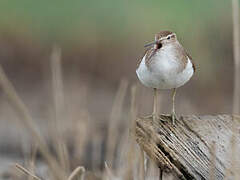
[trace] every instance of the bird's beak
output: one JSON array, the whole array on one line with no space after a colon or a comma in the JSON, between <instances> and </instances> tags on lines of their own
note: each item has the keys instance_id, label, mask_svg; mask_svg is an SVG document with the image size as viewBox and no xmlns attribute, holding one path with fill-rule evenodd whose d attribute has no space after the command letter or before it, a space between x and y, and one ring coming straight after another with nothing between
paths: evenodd
<instances>
[{"instance_id":1,"label":"bird's beak","mask_svg":"<svg viewBox=\"0 0 240 180\"><path fill-rule=\"evenodd\" d=\"M144 47L148 47L153 45L157 43L159 41L155 41L144 45Z\"/></svg>"}]
</instances>

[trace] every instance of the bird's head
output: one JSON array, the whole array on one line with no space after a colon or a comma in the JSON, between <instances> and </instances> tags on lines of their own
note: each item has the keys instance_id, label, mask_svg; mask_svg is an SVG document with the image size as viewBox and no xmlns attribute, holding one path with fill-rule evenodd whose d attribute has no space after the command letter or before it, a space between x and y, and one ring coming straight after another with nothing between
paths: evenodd
<instances>
[{"instance_id":1,"label":"bird's head","mask_svg":"<svg viewBox=\"0 0 240 180\"><path fill-rule=\"evenodd\" d=\"M155 36L155 41L145 45L144 47L148 47L154 45L155 50L156 49L160 49L163 46L177 41L177 38L175 33L168 31L162 31L158 33Z\"/></svg>"}]
</instances>

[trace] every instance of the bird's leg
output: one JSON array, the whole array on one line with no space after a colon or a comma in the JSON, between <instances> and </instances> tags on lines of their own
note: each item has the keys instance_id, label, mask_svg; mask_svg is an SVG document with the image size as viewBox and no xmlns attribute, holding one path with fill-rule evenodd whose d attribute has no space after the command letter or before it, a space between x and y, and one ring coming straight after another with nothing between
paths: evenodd
<instances>
[{"instance_id":1,"label":"bird's leg","mask_svg":"<svg viewBox=\"0 0 240 180\"><path fill-rule=\"evenodd\" d=\"M152 114L153 120L155 123L158 117L157 110L157 98L158 100L157 96L158 94L156 93L158 93L156 88L154 88L154 94L153 109L153 113Z\"/></svg>"},{"instance_id":2,"label":"bird's leg","mask_svg":"<svg viewBox=\"0 0 240 180\"><path fill-rule=\"evenodd\" d=\"M157 109L158 93L156 88L154 88L154 93L153 106L153 110L152 114L144 117L142 118L147 119L152 118L154 123L156 123L158 119L159 120L162 121L166 121L166 120L158 115Z\"/></svg>"},{"instance_id":3,"label":"bird's leg","mask_svg":"<svg viewBox=\"0 0 240 180\"><path fill-rule=\"evenodd\" d=\"M152 116L153 118L153 122L157 122L157 120L164 121L165 121L167 120L158 115L158 110L157 112L158 106L157 108L158 102L157 104L158 100L158 92L156 88L154 88L154 95L153 110Z\"/></svg>"},{"instance_id":4,"label":"bird's leg","mask_svg":"<svg viewBox=\"0 0 240 180\"><path fill-rule=\"evenodd\" d=\"M175 121L177 118L175 111L175 102L176 88L173 89L172 98L172 113L170 114L161 114L160 117L162 119L171 119L174 126L175 122Z\"/></svg>"},{"instance_id":5,"label":"bird's leg","mask_svg":"<svg viewBox=\"0 0 240 180\"><path fill-rule=\"evenodd\" d=\"M154 93L153 106L153 110L152 114L144 117L144 118L148 119L146 118L153 118L151 119L156 120L158 118L157 109L157 98L158 100L157 94L157 90L158 89L154 88Z\"/></svg>"},{"instance_id":6,"label":"bird's leg","mask_svg":"<svg viewBox=\"0 0 240 180\"><path fill-rule=\"evenodd\" d=\"M177 118L175 111L175 102L176 88L173 89L172 100L172 112L171 116L173 125L175 124L175 121Z\"/></svg>"}]
</instances>

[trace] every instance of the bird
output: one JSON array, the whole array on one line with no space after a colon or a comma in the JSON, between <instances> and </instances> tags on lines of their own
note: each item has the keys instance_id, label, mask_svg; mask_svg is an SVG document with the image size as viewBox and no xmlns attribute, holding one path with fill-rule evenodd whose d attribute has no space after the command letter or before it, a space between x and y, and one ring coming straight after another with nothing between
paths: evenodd
<instances>
[{"instance_id":1,"label":"bird","mask_svg":"<svg viewBox=\"0 0 240 180\"><path fill-rule=\"evenodd\" d=\"M153 111L150 116L154 122L161 120L165 121L166 118L162 118L163 116L167 116L171 118L173 126L177 118L175 110L175 100L176 92L177 88L181 87L190 80L193 75L195 71L195 66L191 57L180 43L177 38L177 34L167 30L155 34L155 40L152 42L145 45L144 47L150 47L145 53L139 64L137 66L136 73L138 78L142 84L149 88L153 88L154 92ZM168 90L172 90L172 111L170 115L163 115L159 116L157 112L157 99L158 91L163 89Z\"/></svg>"}]
</instances>

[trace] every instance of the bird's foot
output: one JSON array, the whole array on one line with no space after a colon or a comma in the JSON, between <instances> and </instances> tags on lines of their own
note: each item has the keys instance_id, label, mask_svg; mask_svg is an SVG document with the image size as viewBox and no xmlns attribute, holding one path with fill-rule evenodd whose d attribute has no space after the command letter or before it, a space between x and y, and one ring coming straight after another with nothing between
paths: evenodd
<instances>
[{"instance_id":1,"label":"bird's foot","mask_svg":"<svg viewBox=\"0 0 240 180\"><path fill-rule=\"evenodd\" d=\"M174 111L171 115L172 122L173 126L175 125L175 121L179 119L178 118L175 112Z\"/></svg>"},{"instance_id":2,"label":"bird's foot","mask_svg":"<svg viewBox=\"0 0 240 180\"><path fill-rule=\"evenodd\" d=\"M152 115L148 115L141 118L146 119L152 119L153 121L154 122L163 121L163 122L167 120L164 118L163 118L157 114L150 114Z\"/></svg>"},{"instance_id":3,"label":"bird's foot","mask_svg":"<svg viewBox=\"0 0 240 180\"><path fill-rule=\"evenodd\" d=\"M171 120L173 125L175 125L175 120L178 120L178 118L175 112L170 113L172 114L161 114L160 116L162 120L163 118L165 122L166 121Z\"/></svg>"}]
</instances>

